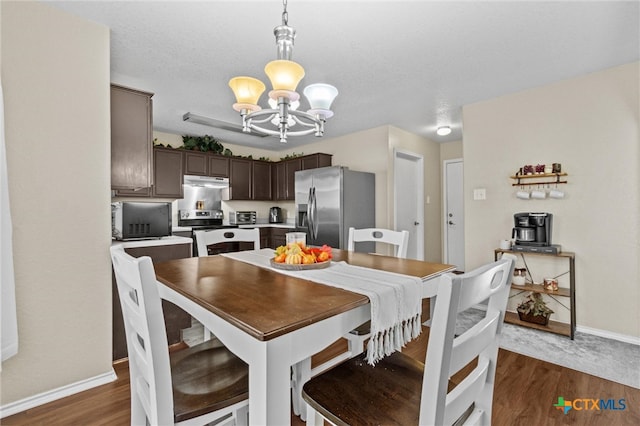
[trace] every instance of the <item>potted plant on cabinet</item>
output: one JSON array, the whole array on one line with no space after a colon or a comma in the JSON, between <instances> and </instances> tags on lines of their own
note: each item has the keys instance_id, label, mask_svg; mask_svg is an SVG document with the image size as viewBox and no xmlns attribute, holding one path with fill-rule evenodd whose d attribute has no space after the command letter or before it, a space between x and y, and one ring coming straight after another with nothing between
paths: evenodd
<instances>
[{"instance_id":1,"label":"potted plant on cabinet","mask_svg":"<svg viewBox=\"0 0 640 426\"><path fill-rule=\"evenodd\" d=\"M549 308L540 293L530 293L528 297L521 302L517 307L517 310L520 320L543 325L548 325L550 315L555 312Z\"/></svg>"}]
</instances>

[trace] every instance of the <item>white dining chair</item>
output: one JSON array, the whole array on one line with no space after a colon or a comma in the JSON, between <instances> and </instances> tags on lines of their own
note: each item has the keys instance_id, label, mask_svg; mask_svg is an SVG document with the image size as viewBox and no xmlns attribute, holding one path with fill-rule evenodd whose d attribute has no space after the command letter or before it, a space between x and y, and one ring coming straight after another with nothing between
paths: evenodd
<instances>
[{"instance_id":1,"label":"white dining chair","mask_svg":"<svg viewBox=\"0 0 640 426\"><path fill-rule=\"evenodd\" d=\"M370 228L356 229L350 226L348 237L348 251L355 251L355 243L362 242L366 242L385 243L394 246L395 257L402 258L406 258L409 238L409 232L405 230L397 231L380 228Z\"/></svg>"},{"instance_id":2,"label":"white dining chair","mask_svg":"<svg viewBox=\"0 0 640 426\"><path fill-rule=\"evenodd\" d=\"M514 264L513 259L505 258L460 275L449 273L444 275L439 283L434 316L430 330L425 362L421 363L398 351L384 358L373 367L367 363L364 356L353 358L309 380L303 387L302 396L308 407L306 419L308 425L320 424L323 418L336 425L387 424L416 425L491 424L493 392L498 352L498 342L502 329ZM456 337L456 319L459 313L488 299L487 311L469 328ZM467 365L475 359L475 364Z\"/></svg>"},{"instance_id":3,"label":"white dining chair","mask_svg":"<svg viewBox=\"0 0 640 426\"><path fill-rule=\"evenodd\" d=\"M165 327L165 323L152 260L147 256L135 258L126 253L121 247L111 247L111 256L123 314L129 359L131 406L131 425L165 425L169 424L202 425L220 421L242 424L248 424L248 365L214 339L182 350L169 352Z\"/></svg>"},{"instance_id":4,"label":"white dining chair","mask_svg":"<svg viewBox=\"0 0 640 426\"><path fill-rule=\"evenodd\" d=\"M393 245L394 247L395 256L401 258L406 258L409 235L409 231L396 231L379 228L372 228L356 229L350 226L348 237L348 251L354 251L356 242L377 242ZM333 357L312 369L310 375L313 377L350 358L356 357L364 352L366 342L370 337L370 320L347 333L344 337L347 341L348 346L347 351L339 354ZM301 367L293 366L292 391L293 409L295 414L300 414L302 419L305 420L305 415L301 396L303 380Z\"/></svg>"},{"instance_id":5,"label":"white dining chair","mask_svg":"<svg viewBox=\"0 0 640 426\"><path fill-rule=\"evenodd\" d=\"M259 228L252 228L248 229L240 228L226 228L203 231L195 231L196 243L199 258L208 256L208 251L207 247L214 244L236 242L253 242L255 250L260 249L260 233Z\"/></svg>"},{"instance_id":6,"label":"white dining chair","mask_svg":"<svg viewBox=\"0 0 640 426\"><path fill-rule=\"evenodd\" d=\"M354 227L349 228L348 247L348 251L355 251L355 242L379 242L389 244L395 246L395 256L399 258L406 258L409 238L409 232L405 230L400 231L378 228L372 228L356 229ZM370 336L370 321L353 330L345 337L348 341L348 353L350 357L358 355L364 351L364 345ZM326 364L312 373L316 374L331 366Z\"/></svg>"},{"instance_id":7,"label":"white dining chair","mask_svg":"<svg viewBox=\"0 0 640 426\"><path fill-rule=\"evenodd\" d=\"M203 231L195 231L197 249L199 257L208 257L208 246L215 244L237 242L243 242L252 243L255 250L260 249L260 233L259 228L252 228L248 229L240 228L226 228ZM211 332L204 326L204 341L211 339Z\"/></svg>"}]
</instances>

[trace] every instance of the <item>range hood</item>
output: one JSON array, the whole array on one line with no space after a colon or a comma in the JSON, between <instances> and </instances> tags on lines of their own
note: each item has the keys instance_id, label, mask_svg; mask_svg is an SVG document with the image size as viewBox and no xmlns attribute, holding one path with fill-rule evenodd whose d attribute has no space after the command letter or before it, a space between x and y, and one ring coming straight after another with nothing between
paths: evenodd
<instances>
[{"instance_id":1,"label":"range hood","mask_svg":"<svg viewBox=\"0 0 640 426\"><path fill-rule=\"evenodd\" d=\"M192 186L212 188L217 188L224 189L229 187L229 179L221 177L214 177L191 175L184 175L184 184Z\"/></svg>"}]
</instances>

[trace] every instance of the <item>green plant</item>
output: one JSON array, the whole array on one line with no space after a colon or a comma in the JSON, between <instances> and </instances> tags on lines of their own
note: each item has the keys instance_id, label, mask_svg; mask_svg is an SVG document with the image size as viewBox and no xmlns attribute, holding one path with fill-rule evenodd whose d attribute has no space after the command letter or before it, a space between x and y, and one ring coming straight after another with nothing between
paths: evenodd
<instances>
[{"instance_id":1,"label":"green plant","mask_svg":"<svg viewBox=\"0 0 640 426\"><path fill-rule=\"evenodd\" d=\"M540 293L532 293L517 306L517 311L525 315L540 316L548 316L555 312L549 308Z\"/></svg>"},{"instance_id":2,"label":"green plant","mask_svg":"<svg viewBox=\"0 0 640 426\"><path fill-rule=\"evenodd\" d=\"M183 149L192 150L198 150L204 152L210 151L216 153L222 153L224 149L223 145L217 140L212 136L206 135L201 137L197 136L183 135Z\"/></svg>"},{"instance_id":3,"label":"green plant","mask_svg":"<svg viewBox=\"0 0 640 426\"><path fill-rule=\"evenodd\" d=\"M284 157L281 157L280 160L282 160L282 161L296 158L304 156L304 152L298 153L292 152L294 153L288 154Z\"/></svg>"}]
</instances>

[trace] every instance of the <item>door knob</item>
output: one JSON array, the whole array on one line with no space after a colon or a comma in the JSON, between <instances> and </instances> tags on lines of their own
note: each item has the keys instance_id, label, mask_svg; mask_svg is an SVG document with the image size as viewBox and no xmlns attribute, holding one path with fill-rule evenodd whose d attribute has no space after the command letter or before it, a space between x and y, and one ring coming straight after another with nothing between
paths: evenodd
<instances>
[{"instance_id":1,"label":"door knob","mask_svg":"<svg viewBox=\"0 0 640 426\"><path fill-rule=\"evenodd\" d=\"M419 222L415 221L414 222L415 227L416 226L420 224Z\"/></svg>"},{"instance_id":2,"label":"door knob","mask_svg":"<svg viewBox=\"0 0 640 426\"><path fill-rule=\"evenodd\" d=\"M455 225L452 221L448 221L448 224L451 225Z\"/></svg>"}]
</instances>

